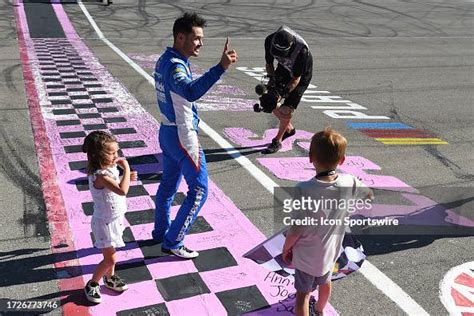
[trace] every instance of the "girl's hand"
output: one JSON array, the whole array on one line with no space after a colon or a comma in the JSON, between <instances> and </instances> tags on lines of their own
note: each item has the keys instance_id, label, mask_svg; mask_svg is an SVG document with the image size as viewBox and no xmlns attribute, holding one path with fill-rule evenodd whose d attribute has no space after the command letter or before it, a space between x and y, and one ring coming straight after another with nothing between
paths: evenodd
<instances>
[{"instance_id":1,"label":"girl's hand","mask_svg":"<svg viewBox=\"0 0 474 316\"><path fill-rule=\"evenodd\" d=\"M116 160L117 165L121 167L122 169L127 170L125 169L130 169L128 162L126 159L121 157Z\"/></svg>"},{"instance_id":2,"label":"girl's hand","mask_svg":"<svg viewBox=\"0 0 474 316\"><path fill-rule=\"evenodd\" d=\"M137 171L131 171L130 174L130 180L133 181L137 181L138 179L138 175Z\"/></svg>"}]
</instances>

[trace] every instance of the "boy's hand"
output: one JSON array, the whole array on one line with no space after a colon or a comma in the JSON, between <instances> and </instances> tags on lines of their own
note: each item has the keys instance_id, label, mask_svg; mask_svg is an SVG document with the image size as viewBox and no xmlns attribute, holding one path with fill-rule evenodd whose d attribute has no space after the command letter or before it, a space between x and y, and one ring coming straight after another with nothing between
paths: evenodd
<instances>
[{"instance_id":1,"label":"boy's hand","mask_svg":"<svg viewBox=\"0 0 474 316\"><path fill-rule=\"evenodd\" d=\"M292 260L293 254L293 248L299 238L300 234L296 231L295 232L294 227L291 227L289 231L287 233L284 245L282 251L282 257L283 261L289 265L290 265Z\"/></svg>"},{"instance_id":2,"label":"boy's hand","mask_svg":"<svg viewBox=\"0 0 474 316\"><path fill-rule=\"evenodd\" d=\"M292 248L286 249L284 248L282 252L282 257L283 261L289 265L291 264L292 258Z\"/></svg>"},{"instance_id":3,"label":"boy's hand","mask_svg":"<svg viewBox=\"0 0 474 316\"><path fill-rule=\"evenodd\" d=\"M374 200L375 196L374 198L374 194L372 190L371 189L367 195L367 198L371 200Z\"/></svg>"},{"instance_id":4,"label":"boy's hand","mask_svg":"<svg viewBox=\"0 0 474 316\"><path fill-rule=\"evenodd\" d=\"M133 181L137 181L138 179L138 175L137 171L131 171L130 174L130 180Z\"/></svg>"}]
</instances>

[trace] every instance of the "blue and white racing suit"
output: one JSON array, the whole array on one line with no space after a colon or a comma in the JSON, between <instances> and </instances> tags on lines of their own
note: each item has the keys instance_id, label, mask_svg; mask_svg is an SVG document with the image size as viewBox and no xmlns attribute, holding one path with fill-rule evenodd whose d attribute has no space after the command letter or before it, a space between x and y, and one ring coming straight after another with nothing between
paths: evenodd
<instances>
[{"instance_id":1,"label":"blue and white racing suit","mask_svg":"<svg viewBox=\"0 0 474 316\"><path fill-rule=\"evenodd\" d=\"M208 177L205 157L198 139L198 124L199 120L196 106L194 102L204 95L219 79L224 72L224 68L219 64L213 67L198 79L193 80L189 60L173 48L168 47L156 64L154 76L159 108L161 113L161 124L159 132L159 141L162 152L163 173L156 197L155 224L152 234L153 239L162 242L162 247L166 249L176 249L182 246L184 237L190 228L207 198L208 188ZM189 188L187 196L172 223L170 219L170 208L183 175Z\"/></svg>"}]
</instances>

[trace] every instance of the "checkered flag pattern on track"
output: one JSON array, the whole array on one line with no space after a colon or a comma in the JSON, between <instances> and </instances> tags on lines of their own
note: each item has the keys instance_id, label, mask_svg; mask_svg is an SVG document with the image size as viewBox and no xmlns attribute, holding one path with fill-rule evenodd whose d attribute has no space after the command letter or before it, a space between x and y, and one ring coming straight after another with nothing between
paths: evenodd
<instances>
[{"instance_id":1,"label":"checkered flag pattern on track","mask_svg":"<svg viewBox=\"0 0 474 316\"><path fill-rule=\"evenodd\" d=\"M282 258L282 251L285 240L286 233L288 229L287 227L282 230L247 252L244 256L245 257L252 260L267 269L285 277L293 278L295 271L292 267L285 263ZM343 246L334 267L332 274L332 280L334 281L345 277L353 272L357 271L362 265L366 257L363 247L361 244L352 234L346 233L343 240Z\"/></svg>"}]
</instances>

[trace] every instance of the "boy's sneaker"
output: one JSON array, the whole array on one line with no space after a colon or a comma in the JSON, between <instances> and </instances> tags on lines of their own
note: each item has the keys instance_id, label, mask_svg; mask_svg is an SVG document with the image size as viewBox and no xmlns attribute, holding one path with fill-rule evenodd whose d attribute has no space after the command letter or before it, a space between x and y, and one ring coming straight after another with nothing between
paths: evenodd
<instances>
[{"instance_id":1,"label":"boy's sneaker","mask_svg":"<svg viewBox=\"0 0 474 316\"><path fill-rule=\"evenodd\" d=\"M98 304L99 303L101 303L101 297L100 288L98 284L94 286L91 284L92 280L88 281L84 289L85 294L88 301Z\"/></svg>"},{"instance_id":2,"label":"boy's sneaker","mask_svg":"<svg viewBox=\"0 0 474 316\"><path fill-rule=\"evenodd\" d=\"M277 152L282 148L282 144L278 140L274 138L273 140L272 138L272 143L261 153L265 154L272 154Z\"/></svg>"},{"instance_id":3,"label":"boy's sneaker","mask_svg":"<svg viewBox=\"0 0 474 316\"><path fill-rule=\"evenodd\" d=\"M105 276L103 278L104 285L108 288L117 292L122 292L128 289L128 287L126 283L120 277L116 275L114 275L110 277L110 279Z\"/></svg>"},{"instance_id":4,"label":"boy's sneaker","mask_svg":"<svg viewBox=\"0 0 474 316\"><path fill-rule=\"evenodd\" d=\"M285 139L295 135L296 134L296 130L294 127L292 130L288 132L286 130L282 137L282 141L286 140Z\"/></svg>"},{"instance_id":5,"label":"boy's sneaker","mask_svg":"<svg viewBox=\"0 0 474 316\"><path fill-rule=\"evenodd\" d=\"M167 254L171 254L181 258L188 259L192 259L198 256L200 254L196 251L194 251L189 249L184 246L179 247L181 248L173 249L167 249L162 247L162 252Z\"/></svg>"},{"instance_id":6,"label":"boy's sneaker","mask_svg":"<svg viewBox=\"0 0 474 316\"><path fill-rule=\"evenodd\" d=\"M315 300L314 296L311 296L309 302L309 315L312 316L323 316L323 312L320 312L316 310L316 305L317 301Z\"/></svg>"}]
</instances>

